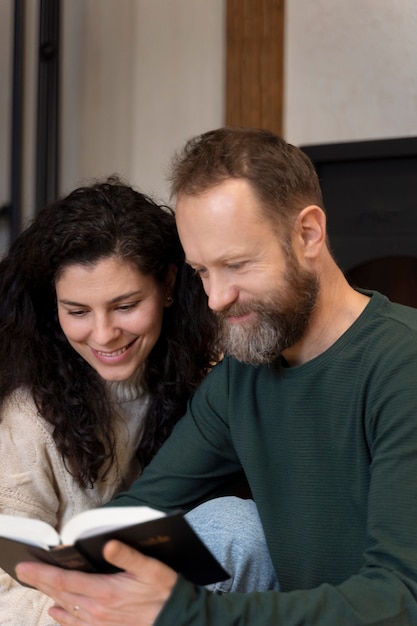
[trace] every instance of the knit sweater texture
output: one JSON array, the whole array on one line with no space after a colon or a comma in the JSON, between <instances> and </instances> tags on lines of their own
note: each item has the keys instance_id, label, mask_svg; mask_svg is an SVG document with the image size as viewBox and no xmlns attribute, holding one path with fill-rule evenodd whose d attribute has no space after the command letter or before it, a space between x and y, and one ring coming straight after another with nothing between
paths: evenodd
<instances>
[{"instance_id":1,"label":"knit sweater texture","mask_svg":"<svg viewBox=\"0 0 417 626\"><path fill-rule=\"evenodd\" d=\"M75 515L85 510L97 507L108 501L119 491L127 488L134 479L138 477L140 470L135 454L142 433L142 421L148 402L148 396L136 381L125 383L111 383L107 385L114 409L114 417L116 437L115 462L106 481L96 481L93 488L82 489L67 470L53 440L52 425L45 421L39 413L30 394L24 389L20 389L7 399L0 414L0 513L40 519L50 524L59 532L63 525ZM20 585L0 568L0 625L5 626L49 626L55 623L48 614L48 609L54 602L39 591Z\"/></svg>"},{"instance_id":2,"label":"knit sweater texture","mask_svg":"<svg viewBox=\"0 0 417 626\"><path fill-rule=\"evenodd\" d=\"M282 592L210 595L205 589L193 586L181 576L156 622L157 626L233 626L417 626L417 310L392 303L375 292L361 316L328 350L303 365L287 368L282 361L254 368L227 357L209 373L190 403L186 416L179 422L168 441L128 492L119 495L112 503L119 505L146 504L169 511L181 507L188 508L212 496L227 476L243 468L256 501Z\"/></svg>"}]
</instances>

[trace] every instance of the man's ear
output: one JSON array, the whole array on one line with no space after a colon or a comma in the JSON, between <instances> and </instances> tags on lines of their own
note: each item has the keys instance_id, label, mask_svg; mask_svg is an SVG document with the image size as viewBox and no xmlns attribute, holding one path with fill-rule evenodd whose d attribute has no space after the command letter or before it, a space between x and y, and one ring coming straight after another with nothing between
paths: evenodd
<instances>
[{"instance_id":1,"label":"man's ear","mask_svg":"<svg viewBox=\"0 0 417 626\"><path fill-rule=\"evenodd\" d=\"M303 257L307 259L311 259L316 258L326 242L326 216L322 208L316 205L309 205L302 210L298 215L295 223L293 232L296 239L297 247Z\"/></svg>"}]
</instances>

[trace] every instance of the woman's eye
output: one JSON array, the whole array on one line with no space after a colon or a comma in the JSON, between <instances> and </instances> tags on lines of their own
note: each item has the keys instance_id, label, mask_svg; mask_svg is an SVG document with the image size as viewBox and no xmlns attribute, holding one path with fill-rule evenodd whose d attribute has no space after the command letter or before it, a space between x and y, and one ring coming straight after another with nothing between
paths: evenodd
<instances>
[{"instance_id":1,"label":"woman's eye","mask_svg":"<svg viewBox=\"0 0 417 626\"><path fill-rule=\"evenodd\" d=\"M133 303L120 305L117 308L117 310L124 312L131 310L137 306L138 305L138 302Z\"/></svg>"},{"instance_id":2,"label":"woman's eye","mask_svg":"<svg viewBox=\"0 0 417 626\"><path fill-rule=\"evenodd\" d=\"M86 314L87 312L84 310L71 310L67 312L69 313L68 314L72 316L79 317L80 317Z\"/></svg>"}]
</instances>

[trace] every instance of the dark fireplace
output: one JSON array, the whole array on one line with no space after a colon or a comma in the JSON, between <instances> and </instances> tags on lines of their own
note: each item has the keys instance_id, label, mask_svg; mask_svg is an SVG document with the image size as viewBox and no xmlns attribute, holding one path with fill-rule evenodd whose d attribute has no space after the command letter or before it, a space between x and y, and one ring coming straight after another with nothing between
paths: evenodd
<instances>
[{"instance_id":1,"label":"dark fireplace","mask_svg":"<svg viewBox=\"0 0 417 626\"><path fill-rule=\"evenodd\" d=\"M311 158L319 175L328 219L328 230L331 248L337 261L351 284L359 287L375 289L388 296L391 300L417 308L417 137L301 146L302 150Z\"/></svg>"}]
</instances>

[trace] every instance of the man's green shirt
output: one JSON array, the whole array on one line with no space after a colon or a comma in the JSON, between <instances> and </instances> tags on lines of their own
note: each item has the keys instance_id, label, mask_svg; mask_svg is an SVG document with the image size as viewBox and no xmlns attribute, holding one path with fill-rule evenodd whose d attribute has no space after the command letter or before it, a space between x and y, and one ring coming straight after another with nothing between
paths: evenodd
<instances>
[{"instance_id":1,"label":"man's green shirt","mask_svg":"<svg viewBox=\"0 0 417 626\"><path fill-rule=\"evenodd\" d=\"M287 368L282 361L257 367L246 365L227 357L217 365L202 383L168 441L131 489L114 500L115 505L145 504L168 511L180 507L188 509L218 493L224 480L243 468L261 517L270 551L282 591L217 596L180 578L157 621L158 626L256 626L260 625L311 626L417 626L417 310L392 303L376 292L356 322L325 352L301 366Z\"/></svg>"}]
</instances>

